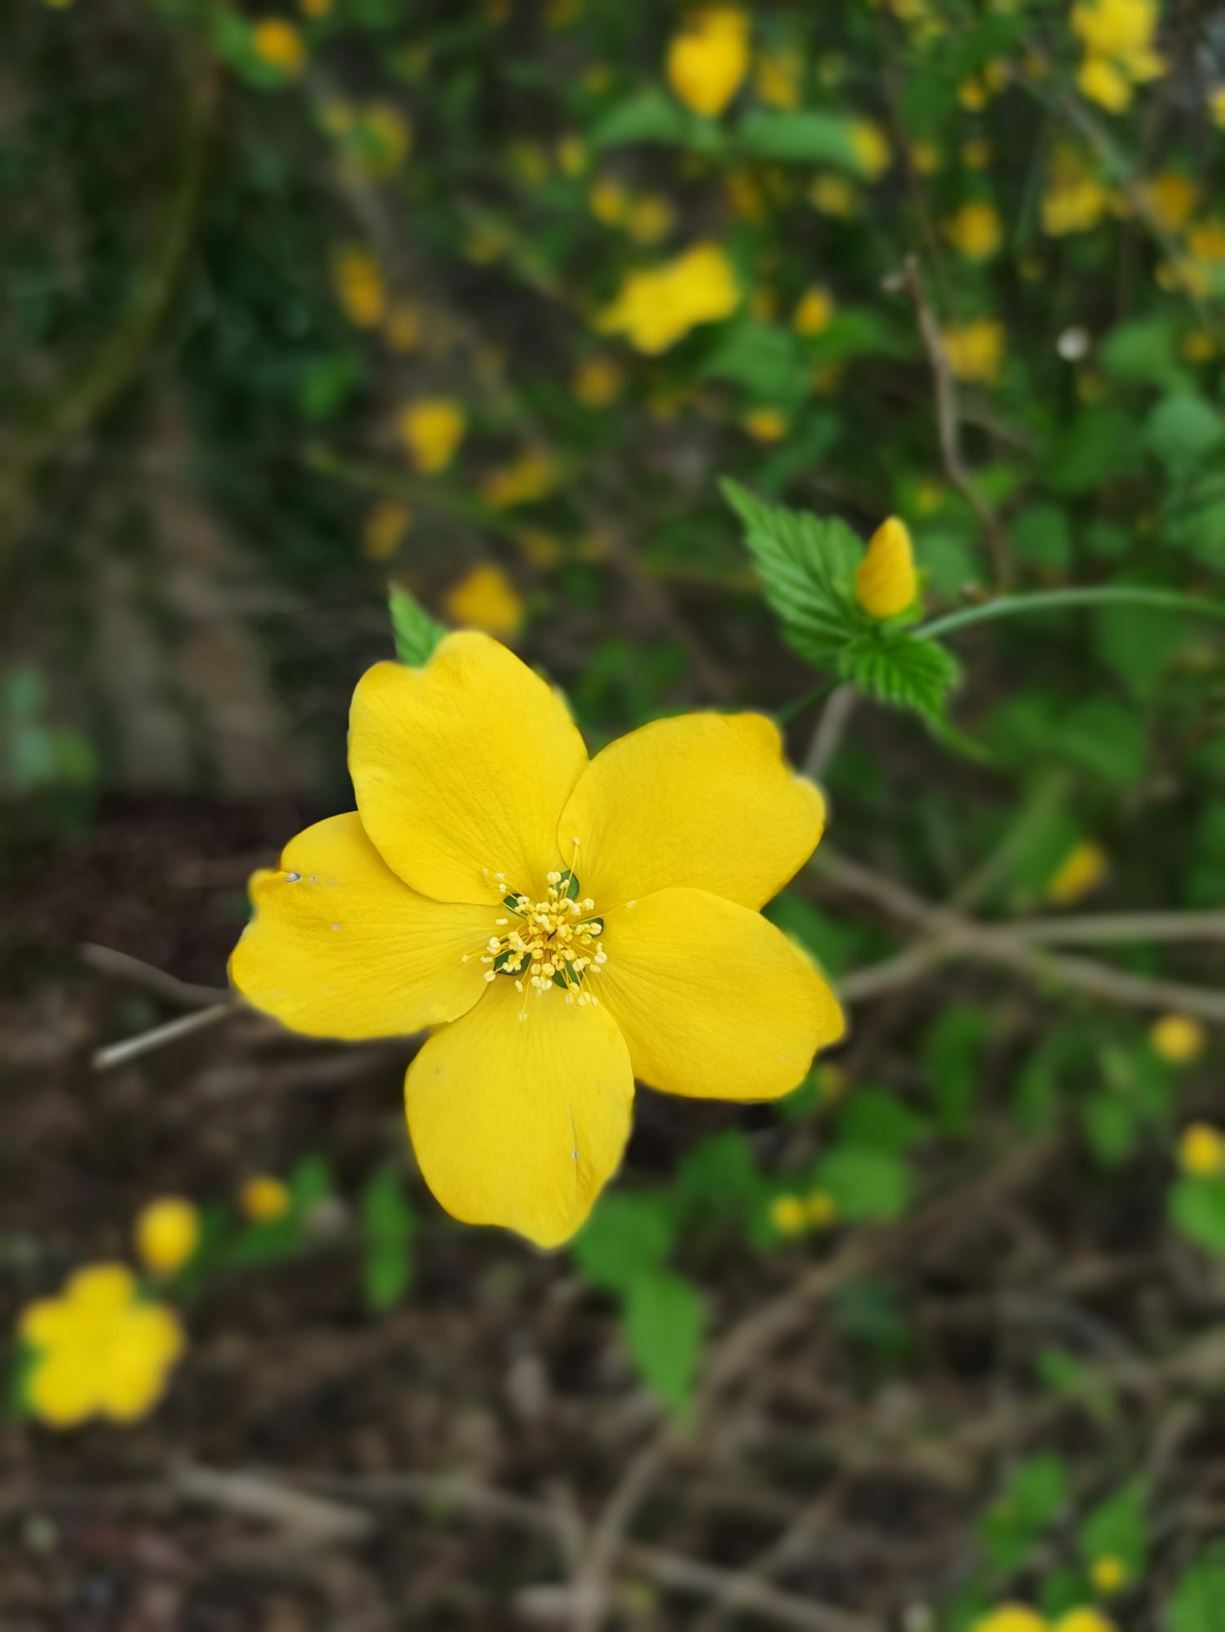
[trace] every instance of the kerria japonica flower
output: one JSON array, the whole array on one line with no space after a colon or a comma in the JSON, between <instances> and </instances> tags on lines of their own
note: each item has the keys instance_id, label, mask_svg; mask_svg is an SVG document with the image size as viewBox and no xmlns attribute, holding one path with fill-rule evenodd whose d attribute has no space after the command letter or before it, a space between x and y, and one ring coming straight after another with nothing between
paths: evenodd
<instances>
[{"instance_id":1,"label":"kerria japonica flower","mask_svg":"<svg viewBox=\"0 0 1225 1632\"><path fill-rule=\"evenodd\" d=\"M231 958L231 980L249 1002L298 1032L353 1040L431 1031L409 1068L404 1089L408 1128L423 1177L444 1209L466 1223L503 1225L548 1248L575 1233L619 1163L630 1129L635 1076L659 1091L700 1098L763 1102L787 1093L803 1080L815 1051L843 1035L839 1001L807 957L758 911L810 857L825 824L821 794L786 765L777 728L761 715L696 714L651 722L591 758L561 696L496 640L468 630L447 636L423 668L380 662L358 682L350 714L349 763L358 810L316 823L289 843L278 869L257 873L250 886L255 914Z\"/></svg>"}]
</instances>

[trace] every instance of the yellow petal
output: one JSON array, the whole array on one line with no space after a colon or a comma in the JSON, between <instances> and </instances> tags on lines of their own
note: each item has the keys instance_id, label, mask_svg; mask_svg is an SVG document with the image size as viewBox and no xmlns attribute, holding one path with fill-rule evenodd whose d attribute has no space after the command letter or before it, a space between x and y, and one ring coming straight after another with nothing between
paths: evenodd
<instances>
[{"instance_id":1,"label":"yellow petal","mask_svg":"<svg viewBox=\"0 0 1225 1632\"><path fill-rule=\"evenodd\" d=\"M86 1350L70 1349L63 1352L54 1352L36 1366L28 1380L27 1397L30 1408L38 1418L52 1427L65 1428L76 1426L88 1418L98 1405L93 1356Z\"/></svg>"},{"instance_id":2,"label":"yellow petal","mask_svg":"<svg viewBox=\"0 0 1225 1632\"><path fill-rule=\"evenodd\" d=\"M70 1277L65 1286L66 1295L75 1312L89 1315L108 1316L132 1301L136 1290L135 1276L124 1264L110 1262L103 1262L81 1268Z\"/></svg>"},{"instance_id":3,"label":"yellow petal","mask_svg":"<svg viewBox=\"0 0 1225 1632\"><path fill-rule=\"evenodd\" d=\"M557 819L587 760L582 738L557 694L506 648L484 634L468 631L447 636L424 668L382 662L366 673L357 686L351 711L349 765L365 830L387 864L411 887L439 900L496 903L509 889L543 897L547 871L564 864L557 855Z\"/></svg>"},{"instance_id":4,"label":"yellow petal","mask_svg":"<svg viewBox=\"0 0 1225 1632\"><path fill-rule=\"evenodd\" d=\"M516 1231L545 1248L563 1243L581 1226L601 1189L619 1165L630 1125L634 1081L625 1042L604 1006L567 1004L561 990L519 995L510 979L498 978L477 1008L427 1041L408 1072L405 1095L408 1126L422 1174L441 1206L465 1223L499 1225Z\"/></svg>"},{"instance_id":5,"label":"yellow petal","mask_svg":"<svg viewBox=\"0 0 1225 1632\"><path fill-rule=\"evenodd\" d=\"M21 1314L18 1325L18 1334L22 1341L39 1350L53 1349L69 1340L75 1329L77 1317L68 1300L62 1297L39 1299L25 1307Z\"/></svg>"},{"instance_id":6,"label":"yellow petal","mask_svg":"<svg viewBox=\"0 0 1225 1632\"><path fill-rule=\"evenodd\" d=\"M272 1015L292 1030L311 1035L355 1039L408 1034L461 1015L477 1000L483 990L479 957L491 932L491 909L441 903L414 893L388 868L366 836L356 812L324 820L293 838L281 858L281 869L258 872L250 883L255 914L230 959L230 978L250 1004Z\"/></svg>"},{"instance_id":7,"label":"yellow petal","mask_svg":"<svg viewBox=\"0 0 1225 1632\"><path fill-rule=\"evenodd\" d=\"M590 763L564 810L559 831L560 849L569 858L576 836L580 841L575 867L585 896L593 897L599 911L671 886L693 886L754 908L768 900L796 873L814 849L824 828L824 803L816 787L793 773L784 761L782 737L772 722L759 715L695 714L653 722L609 745Z\"/></svg>"},{"instance_id":8,"label":"yellow petal","mask_svg":"<svg viewBox=\"0 0 1225 1632\"><path fill-rule=\"evenodd\" d=\"M696 1097L746 1101L772 1099L790 1091L804 1079L815 1051L839 1040L846 1026L835 994L805 956L775 926L748 909L698 890L669 888L607 914L604 940L608 961L596 979L603 1005L610 1010L626 1038L636 1076L659 1090Z\"/></svg>"},{"instance_id":9,"label":"yellow petal","mask_svg":"<svg viewBox=\"0 0 1225 1632\"><path fill-rule=\"evenodd\" d=\"M164 1392L169 1368L181 1353L184 1345L181 1327L171 1311L159 1305L136 1306L124 1319L100 1358L97 1382L98 1406L103 1413L116 1421L129 1422L144 1416L156 1405Z\"/></svg>"}]
</instances>

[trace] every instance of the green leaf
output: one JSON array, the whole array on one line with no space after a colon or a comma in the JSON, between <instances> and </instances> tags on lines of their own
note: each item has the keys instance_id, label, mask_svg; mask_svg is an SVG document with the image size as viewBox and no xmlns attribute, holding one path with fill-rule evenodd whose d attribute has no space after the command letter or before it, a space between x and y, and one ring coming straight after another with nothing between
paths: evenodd
<instances>
[{"instance_id":1,"label":"green leaf","mask_svg":"<svg viewBox=\"0 0 1225 1632\"><path fill-rule=\"evenodd\" d=\"M925 1034L921 1049L922 1069L932 1092L938 1118L943 1129L954 1136L963 1137L969 1132L971 1111L981 1080L982 1055L990 1028L987 1017L981 1009L964 1004L953 1004L946 1008Z\"/></svg>"},{"instance_id":2,"label":"green leaf","mask_svg":"<svg viewBox=\"0 0 1225 1632\"><path fill-rule=\"evenodd\" d=\"M912 1192L911 1174L904 1160L892 1151L841 1144L820 1158L814 1166L814 1183L833 1197L840 1219L849 1223L885 1221L899 1216L909 1203Z\"/></svg>"},{"instance_id":3,"label":"green leaf","mask_svg":"<svg viewBox=\"0 0 1225 1632\"><path fill-rule=\"evenodd\" d=\"M837 519L820 520L811 514L763 504L737 484L726 479L721 485L724 496L740 518L746 530L746 543L764 582L768 602L781 619L785 638L796 654L818 667L833 668L849 640L872 626L854 602L853 577L863 553L863 545L850 528Z\"/></svg>"},{"instance_id":4,"label":"green leaf","mask_svg":"<svg viewBox=\"0 0 1225 1632\"><path fill-rule=\"evenodd\" d=\"M389 592L389 607L397 658L408 666L421 666L427 661L448 631L446 627L430 616L411 593L400 585L392 585Z\"/></svg>"},{"instance_id":5,"label":"green leaf","mask_svg":"<svg viewBox=\"0 0 1225 1632\"><path fill-rule=\"evenodd\" d=\"M909 1148L927 1132L928 1122L895 1095L881 1089L865 1087L856 1090L850 1097L838 1120L837 1128L839 1145L883 1152L902 1158Z\"/></svg>"},{"instance_id":6,"label":"green leaf","mask_svg":"<svg viewBox=\"0 0 1225 1632\"><path fill-rule=\"evenodd\" d=\"M863 173L846 119L820 112L801 110L774 111L765 109L747 112L736 128L735 137L739 149L751 157L794 163L832 165Z\"/></svg>"},{"instance_id":7,"label":"green leaf","mask_svg":"<svg viewBox=\"0 0 1225 1632\"><path fill-rule=\"evenodd\" d=\"M1225 1556L1218 1553L1200 1558L1180 1579L1169 1600L1166 1619L1167 1632L1225 1632Z\"/></svg>"},{"instance_id":8,"label":"green leaf","mask_svg":"<svg viewBox=\"0 0 1225 1632\"><path fill-rule=\"evenodd\" d=\"M298 1215L306 1215L334 1194L334 1180L330 1164L323 1155L314 1154L303 1157L293 1168L288 1181L293 1209Z\"/></svg>"},{"instance_id":9,"label":"green leaf","mask_svg":"<svg viewBox=\"0 0 1225 1632\"><path fill-rule=\"evenodd\" d=\"M725 326L702 369L703 377L725 381L739 386L754 398L781 407L791 406L801 402L808 392L812 365L805 356L797 336L789 329L746 316Z\"/></svg>"},{"instance_id":10,"label":"green leaf","mask_svg":"<svg viewBox=\"0 0 1225 1632\"><path fill-rule=\"evenodd\" d=\"M1094 645L1100 658L1136 696L1143 699L1152 696L1164 671L1183 647L1187 636L1187 622L1178 615L1129 606L1106 606L1097 610L1094 617Z\"/></svg>"},{"instance_id":11,"label":"green leaf","mask_svg":"<svg viewBox=\"0 0 1225 1632\"><path fill-rule=\"evenodd\" d=\"M1184 1174L1175 1181L1168 1195L1168 1207L1171 1221L1179 1231L1196 1245L1218 1255L1225 1255L1225 1177Z\"/></svg>"},{"instance_id":12,"label":"green leaf","mask_svg":"<svg viewBox=\"0 0 1225 1632\"><path fill-rule=\"evenodd\" d=\"M1079 1540L1081 1554L1087 1565L1106 1558L1115 1559L1123 1566L1125 1583L1134 1583L1142 1577L1148 1545L1148 1529L1146 1517L1146 1487L1142 1481L1133 1481L1096 1506L1087 1516L1082 1526Z\"/></svg>"},{"instance_id":13,"label":"green leaf","mask_svg":"<svg viewBox=\"0 0 1225 1632\"><path fill-rule=\"evenodd\" d=\"M1225 422L1216 408L1203 398L1189 393L1167 397L1155 406L1146 422L1146 434L1149 445L1173 478L1185 475L1220 447L1225 437Z\"/></svg>"},{"instance_id":14,"label":"green leaf","mask_svg":"<svg viewBox=\"0 0 1225 1632\"><path fill-rule=\"evenodd\" d=\"M1166 316L1136 318L1117 325L1103 340L1099 353L1101 366L1107 374L1124 384L1152 385L1166 389L1179 385L1188 377L1177 356L1178 327Z\"/></svg>"},{"instance_id":15,"label":"green leaf","mask_svg":"<svg viewBox=\"0 0 1225 1632\"><path fill-rule=\"evenodd\" d=\"M1134 468L1137 433L1132 417L1121 408L1109 406L1093 406L1084 409L1070 424L1061 423L1045 450L1042 462L1047 484L1053 492L1069 496L1092 493L1114 477L1132 473Z\"/></svg>"},{"instance_id":16,"label":"green leaf","mask_svg":"<svg viewBox=\"0 0 1225 1632\"><path fill-rule=\"evenodd\" d=\"M750 1145L743 1134L733 1129L700 1141L684 1159L677 1174L676 1187L682 1207L721 1218L741 1216L753 1206L761 1194L762 1182Z\"/></svg>"},{"instance_id":17,"label":"green leaf","mask_svg":"<svg viewBox=\"0 0 1225 1632\"><path fill-rule=\"evenodd\" d=\"M627 1346L646 1381L664 1402L680 1414L691 1398L696 1378L705 1323L704 1305L698 1292L686 1279L664 1270L640 1274L628 1288L623 1315L623 1329Z\"/></svg>"},{"instance_id":18,"label":"green leaf","mask_svg":"<svg viewBox=\"0 0 1225 1632\"><path fill-rule=\"evenodd\" d=\"M947 698L962 676L958 661L939 643L903 632L876 628L851 640L838 655L838 674L877 700L895 706L909 708L936 724L943 724L947 715Z\"/></svg>"},{"instance_id":19,"label":"green leaf","mask_svg":"<svg viewBox=\"0 0 1225 1632\"><path fill-rule=\"evenodd\" d=\"M1090 1095L1081 1106L1081 1120L1087 1144L1100 1165L1106 1168L1122 1166L1134 1153L1141 1133L1140 1123L1134 1106L1120 1096L1108 1090L1100 1090Z\"/></svg>"},{"instance_id":20,"label":"green leaf","mask_svg":"<svg viewBox=\"0 0 1225 1632\"><path fill-rule=\"evenodd\" d=\"M363 1288L367 1305L373 1312L385 1312L400 1302L410 1286L414 1269L413 1243L416 1232L416 1220L396 1169L386 1165L378 1170L365 1182L360 1201L360 1216L363 1254L362 1263Z\"/></svg>"},{"instance_id":21,"label":"green leaf","mask_svg":"<svg viewBox=\"0 0 1225 1632\"><path fill-rule=\"evenodd\" d=\"M1087 699L1067 711L1059 722L1057 739L1054 746L1059 756L1077 768L1121 787L1132 787L1144 777L1149 747L1144 722L1133 708L1113 698Z\"/></svg>"},{"instance_id":22,"label":"green leaf","mask_svg":"<svg viewBox=\"0 0 1225 1632\"><path fill-rule=\"evenodd\" d=\"M675 1225L669 1205L663 1196L616 1191L603 1195L571 1247L581 1272L594 1284L609 1289L625 1291L642 1276L655 1270L666 1257L674 1241Z\"/></svg>"},{"instance_id":23,"label":"green leaf","mask_svg":"<svg viewBox=\"0 0 1225 1632\"><path fill-rule=\"evenodd\" d=\"M1070 1501L1070 1488L1066 1462L1056 1454L1040 1454L1023 1460L1013 1471L999 1500L990 1508L983 1521L981 1531L983 1546L993 1567L1004 1573L1012 1573L1021 1567L1045 1532L1062 1516Z\"/></svg>"},{"instance_id":24,"label":"green leaf","mask_svg":"<svg viewBox=\"0 0 1225 1632\"><path fill-rule=\"evenodd\" d=\"M1021 561L1040 570L1063 574L1070 569L1073 559L1073 545L1070 525L1066 511L1053 504L1035 504L1021 511L1010 524L1009 535L1014 550Z\"/></svg>"},{"instance_id":25,"label":"green leaf","mask_svg":"<svg viewBox=\"0 0 1225 1632\"><path fill-rule=\"evenodd\" d=\"M714 153L725 145L726 138L720 127L690 113L658 88L650 88L637 93L616 105L594 126L589 138L592 149L599 150L639 143L660 143Z\"/></svg>"}]
</instances>

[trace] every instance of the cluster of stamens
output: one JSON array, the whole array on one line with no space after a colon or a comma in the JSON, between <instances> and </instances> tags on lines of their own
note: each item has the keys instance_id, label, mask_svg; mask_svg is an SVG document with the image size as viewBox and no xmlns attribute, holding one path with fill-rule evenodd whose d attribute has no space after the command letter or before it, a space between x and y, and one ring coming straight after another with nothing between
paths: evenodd
<instances>
[{"instance_id":1,"label":"cluster of stamens","mask_svg":"<svg viewBox=\"0 0 1225 1632\"><path fill-rule=\"evenodd\" d=\"M599 1000L586 989L585 980L608 961L602 944L603 920L593 915L595 904L591 898L580 898L579 881L571 869L547 874L547 899L533 903L527 895L508 889L504 873L494 873L508 915L497 918L480 962L486 966L485 981L492 982L501 974L513 980L516 991L524 992L528 986L541 995L555 986L566 993L566 1003L596 1004Z\"/></svg>"}]
</instances>

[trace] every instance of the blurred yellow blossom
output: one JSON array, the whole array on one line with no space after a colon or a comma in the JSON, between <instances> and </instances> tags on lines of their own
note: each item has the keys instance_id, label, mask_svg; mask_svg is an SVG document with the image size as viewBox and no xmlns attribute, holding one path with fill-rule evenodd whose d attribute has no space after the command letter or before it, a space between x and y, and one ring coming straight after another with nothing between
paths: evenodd
<instances>
[{"instance_id":1,"label":"blurred yellow blossom","mask_svg":"<svg viewBox=\"0 0 1225 1632\"><path fill-rule=\"evenodd\" d=\"M1091 229L1102 219L1111 202L1111 195L1084 154L1074 147L1060 145L1055 148L1041 205L1043 231L1050 236L1062 236Z\"/></svg>"},{"instance_id":2,"label":"blurred yellow blossom","mask_svg":"<svg viewBox=\"0 0 1225 1632\"><path fill-rule=\"evenodd\" d=\"M826 329L833 315L835 303L828 289L822 285L814 284L804 291L793 312L792 325L797 333L809 337L818 335Z\"/></svg>"},{"instance_id":3,"label":"blurred yellow blossom","mask_svg":"<svg viewBox=\"0 0 1225 1632\"><path fill-rule=\"evenodd\" d=\"M33 1413L50 1426L69 1429L96 1415L126 1423L145 1415L161 1398L169 1371L185 1347L182 1330L173 1311L158 1303L140 1299L135 1278L124 1265L103 1263L77 1270L59 1296L28 1304L19 1321L19 1335L36 1353L26 1384L26 1398Z\"/></svg>"},{"instance_id":4,"label":"blurred yellow blossom","mask_svg":"<svg viewBox=\"0 0 1225 1632\"><path fill-rule=\"evenodd\" d=\"M1005 334L1002 324L993 319L977 319L946 327L942 334L942 342L951 372L958 380L992 386L998 383L1003 366Z\"/></svg>"},{"instance_id":5,"label":"blurred yellow blossom","mask_svg":"<svg viewBox=\"0 0 1225 1632\"><path fill-rule=\"evenodd\" d=\"M1225 128L1225 84L1215 89L1210 95L1208 103L1210 114L1215 125L1220 128Z\"/></svg>"},{"instance_id":6,"label":"blurred yellow blossom","mask_svg":"<svg viewBox=\"0 0 1225 1632\"><path fill-rule=\"evenodd\" d=\"M1089 1572L1091 1581L1095 1591L1103 1595L1110 1595L1118 1592L1126 1583L1128 1576L1127 1568L1124 1560L1115 1555L1106 1554L1093 1559Z\"/></svg>"},{"instance_id":7,"label":"blurred yellow blossom","mask_svg":"<svg viewBox=\"0 0 1225 1632\"><path fill-rule=\"evenodd\" d=\"M584 360L575 371L572 382L572 390L575 397L583 406L597 408L607 407L616 402L624 389L624 372L615 360L607 356L597 355Z\"/></svg>"},{"instance_id":8,"label":"blurred yellow blossom","mask_svg":"<svg viewBox=\"0 0 1225 1632\"><path fill-rule=\"evenodd\" d=\"M667 80L675 96L691 110L707 118L719 115L735 96L749 68L749 15L735 6L714 6L692 14L669 42L664 66Z\"/></svg>"},{"instance_id":9,"label":"blurred yellow blossom","mask_svg":"<svg viewBox=\"0 0 1225 1632\"><path fill-rule=\"evenodd\" d=\"M1068 852L1048 881L1045 892L1048 900L1059 905L1074 903L1095 890L1107 877L1109 870L1109 859L1105 851L1094 842L1086 840L1078 843Z\"/></svg>"},{"instance_id":10,"label":"blurred yellow blossom","mask_svg":"<svg viewBox=\"0 0 1225 1632\"><path fill-rule=\"evenodd\" d=\"M854 213L858 199L858 194L853 184L846 178L830 171L816 176L808 191L808 199L821 214L836 218L848 218Z\"/></svg>"},{"instance_id":11,"label":"blurred yellow blossom","mask_svg":"<svg viewBox=\"0 0 1225 1632\"><path fill-rule=\"evenodd\" d=\"M451 398L421 398L405 405L397 418L397 427L410 460L419 472L436 473L451 463L465 434L466 418L463 408Z\"/></svg>"},{"instance_id":12,"label":"blurred yellow blossom","mask_svg":"<svg viewBox=\"0 0 1225 1632\"><path fill-rule=\"evenodd\" d=\"M572 133L561 138L556 145L556 156L558 167L563 174L573 178L583 173L588 163L588 150L582 136Z\"/></svg>"},{"instance_id":13,"label":"blurred yellow blossom","mask_svg":"<svg viewBox=\"0 0 1225 1632\"><path fill-rule=\"evenodd\" d=\"M779 1195L772 1200L769 1211L771 1222L778 1233L785 1236L794 1236L803 1232L807 1223L807 1209L805 1203L798 1195Z\"/></svg>"},{"instance_id":14,"label":"blurred yellow blossom","mask_svg":"<svg viewBox=\"0 0 1225 1632\"><path fill-rule=\"evenodd\" d=\"M807 1222L812 1226L818 1228L829 1227L837 1218L837 1204L833 1197L826 1191L818 1189L811 1192L806 1199Z\"/></svg>"},{"instance_id":15,"label":"blurred yellow blossom","mask_svg":"<svg viewBox=\"0 0 1225 1632\"><path fill-rule=\"evenodd\" d=\"M358 158L367 175L384 179L399 170L412 146L412 126L398 108L388 102L374 101L359 107L355 129Z\"/></svg>"},{"instance_id":16,"label":"blurred yellow blossom","mask_svg":"<svg viewBox=\"0 0 1225 1632\"><path fill-rule=\"evenodd\" d=\"M767 406L758 406L746 412L741 421L742 427L753 440L764 443L778 441L786 436L789 426L787 416L778 408Z\"/></svg>"},{"instance_id":17,"label":"blurred yellow blossom","mask_svg":"<svg viewBox=\"0 0 1225 1632\"><path fill-rule=\"evenodd\" d=\"M876 530L868 541L865 554L856 571L855 594L858 605L872 617L882 619L896 616L913 605L918 593L918 581L909 529L898 517L888 517Z\"/></svg>"},{"instance_id":18,"label":"blurred yellow blossom","mask_svg":"<svg viewBox=\"0 0 1225 1632\"><path fill-rule=\"evenodd\" d=\"M1111 112L1121 112L1131 104L1134 86L1152 80L1164 72L1165 65L1153 45L1159 18L1157 0L1089 0L1073 7L1070 24L1086 52L1077 79L1083 94Z\"/></svg>"},{"instance_id":19,"label":"blurred yellow blossom","mask_svg":"<svg viewBox=\"0 0 1225 1632\"><path fill-rule=\"evenodd\" d=\"M962 82L958 89L958 100L964 109L971 112L979 112L985 108L989 100L989 90L985 82L981 77L973 76Z\"/></svg>"},{"instance_id":20,"label":"blurred yellow blossom","mask_svg":"<svg viewBox=\"0 0 1225 1632\"><path fill-rule=\"evenodd\" d=\"M670 260L628 275L614 301L599 314L596 327L602 332L623 334L634 348L646 354L659 354L680 340L696 326L729 317L740 303L741 294L733 267L724 249L716 243L700 243Z\"/></svg>"},{"instance_id":21,"label":"blurred yellow blossom","mask_svg":"<svg viewBox=\"0 0 1225 1632\"><path fill-rule=\"evenodd\" d=\"M632 201L623 223L630 237L640 244L648 246L658 243L671 232L676 222L676 212L671 200L664 194L646 194Z\"/></svg>"},{"instance_id":22,"label":"blurred yellow blossom","mask_svg":"<svg viewBox=\"0 0 1225 1632\"><path fill-rule=\"evenodd\" d=\"M1197 261L1214 264L1225 260L1225 221L1217 219L1204 221L1190 228L1187 234L1187 245L1191 255Z\"/></svg>"},{"instance_id":23,"label":"blurred yellow blossom","mask_svg":"<svg viewBox=\"0 0 1225 1632\"><path fill-rule=\"evenodd\" d=\"M1212 335L1206 329L1198 328L1190 331L1183 336L1180 345L1180 352L1184 359L1193 363L1202 363L1210 360L1216 355L1216 344Z\"/></svg>"},{"instance_id":24,"label":"blurred yellow blossom","mask_svg":"<svg viewBox=\"0 0 1225 1632\"><path fill-rule=\"evenodd\" d=\"M552 492L557 487L558 471L555 460L545 450L530 447L509 462L490 471L481 482L481 496L492 509L506 509L538 501Z\"/></svg>"},{"instance_id":25,"label":"blurred yellow blossom","mask_svg":"<svg viewBox=\"0 0 1225 1632\"><path fill-rule=\"evenodd\" d=\"M627 217L631 203L630 194L622 183L612 178L598 178L592 184L587 194L588 204L593 216L603 224L609 226L621 224Z\"/></svg>"},{"instance_id":26,"label":"blurred yellow blossom","mask_svg":"<svg viewBox=\"0 0 1225 1632\"><path fill-rule=\"evenodd\" d=\"M1179 1143L1178 1156L1179 1165L1185 1173L1198 1177L1214 1177L1225 1173L1225 1135L1212 1125L1202 1122L1195 1122L1184 1130Z\"/></svg>"},{"instance_id":27,"label":"blurred yellow blossom","mask_svg":"<svg viewBox=\"0 0 1225 1632\"><path fill-rule=\"evenodd\" d=\"M925 139L916 139L908 147L909 162L917 175L926 177L936 174L941 167L943 157L940 147L936 142Z\"/></svg>"},{"instance_id":28,"label":"blurred yellow blossom","mask_svg":"<svg viewBox=\"0 0 1225 1632\"><path fill-rule=\"evenodd\" d=\"M528 139L511 142L506 153L506 159L513 174L528 187L535 187L547 180L550 173L550 163L547 151L540 142Z\"/></svg>"},{"instance_id":29,"label":"blurred yellow blossom","mask_svg":"<svg viewBox=\"0 0 1225 1632\"><path fill-rule=\"evenodd\" d=\"M299 9L303 15L312 18L320 18L331 13L333 0L298 0Z\"/></svg>"},{"instance_id":30,"label":"blurred yellow blossom","mask_svg":"<svg viewBox=\"0 0 1225 1632\"><path fill-rule=\"evenodd\" d=\"M374 256L360 246L348 245L341 247L334 253L331 264L333 284L341 307L349 321L356 327L367 329L376 327L383 321L386 309L386 291L382 272Z\"/></svg>"},{"instance_id":31,"label":"blurred yellow blossom","mask_svg":"<svg viewBox=\"0 0 1225 1632\"><path fill-rule=\"evenodd\" d=\"M290 1212L292 1205L292 1195L287 1185L277 1176L265 1173L252 1176L243 1183L238 1196L240 1210L247 1219L255 1223L271 1223L283 1218Z\"/></svg>"},{"instance_id":32,"label":"blurred yellow blossom","mask_svg":"<svg viewBox=\"0 0 1225 1632\"><path fill-rule=\"evenodd\" d=\"M799 52L791 47L763 51L758 58L754 81L754 88L758 97L770 106L782 109L793 109L799 105L803 60Z\"/></svg>"},{"instance_id":33,"label":"blurred yellow blossom","mask_svg":"<svg viewBox=\"0 0 1225 1632\"><path fill-rule=\"evenodd\" d=\"M506 640L514 639L522 626L525 613L525 603L506 572L495 562L482 562L471 568L447 593L444 604L448 620L455 626L477 629Z\"/></svg>"},{"instance_id":34,"label":"blurred yellow blossom","mask_svg":"<svg viewBox=\"0 0 1225 1632\"><path fill-rule=\"evenodd\" d=\"M1002 230L999 215L992 204L980 201L968 201L945 224L945 232L950 242L967 259L985 261L997 254L1002 242Z\"/></svg>"},{"instance_id":35,"label":"blurred yellow blossom","mask_svg":"<svg viewBox=\"0 0 1225 1632\"><path fill-rule=\"evenodd\" d=\"M396 553L411 524L412 512L408 505L395 499L383 499L371 509L365 523L362 538L362 554L369 560L377 562L386 561Z\"/></svg>"},{"instance_id":36,"label":"blurred yellow blossom","mask_svg":"<svg viewBox=\"0 0 1225 1632\"><path fill-rule=\"evenodd\" d=\"M390 349L399 354L407 354L417 349L421 342L424 330L424 320L420 307L410 302L397 302L389 309L383 329L383 336Z\"/></svg>"},{"instance_id":37,"label":"blurred yellow blossom","mask_svg":"<svg viewBox=\"0 0 1225 1632\"><path fill-rule=\"evenodd\" d=\"M1027 1606L1013 1602L1000 1605L972 1623L972 1632L1048 1632L1048 1624L1043 1616Z\"/></svg>"},{"instance_id":38,"label":"blurred yellow blossom","mask_svg":"<svg viewBox=\"0 0 1225 1632\"><path fill-rule=\"evenodd\" d=\"M266 17L253 24L250 37L252 51L259 60L288 79L301 74L306 62L306 48L301 34L296 26L288 20L280 17Z\"/></svg>"},{"instance_id":39,"label":"blurred yellow blossom","mask_svg":"<svg viewBox=\"0 0 1225 1632\"><path fill-rule=\"evenodd\" d=\"M850 138L856 159L861 169L870 181L877 181L889 168L892 156L889 142L880 126L871 120L857 119L851 125Z\"/></svg>"},{"instance_id":40,"label":"blurred yellow blossom","mask_svg":"<svg viewBox=\"0 0 1225 1632\"><path fill-rule=\"evenodd\" d=\"M1197 185L1186 176L1176 171L1164 171L1150 178L1142 187L1142 192L1149 209L1160 224L1169 232L1179 232L1185 227L1199 201L1200 191Z\"/></svg>"},{"instance_id":41,"label":"blurred yellow blossom","mask_svg":"<svg viewBox=\"0 0 1225 1632\"><path fill-rule=\"evenodd\" d=\"M199 1212L192 1202L182 1197L170 1196L155 1199L144 1206L137 1216L134 1230L137 1253L146 1268L158 1275L174 1274L194 1256L200 1241L201 1227Z\"/></svg>"},{"instance_id":42,"label":"blurred yellow blossom","mask_svg":"<svg viewBox=\"0 0 1225 1632\"><path fill-rule=\"evenodd\" d=\"M1207 1044L1207 1034L1203 1025L1194 1017L1178 1013L1171 1013L1160 1016L1149 1029L1149 1042L1155 1053L1167 1062L1177 1064L1191 1063L1202 1054Z\"/></svg>"},{"instance_id":43,"label":"blurred yellow blossom","mask_svg":"<svg viewBox=\"0 0 1225 1632\"><path fill-rule=\"evenodd\" d=\"M1114 1621L1093 1606L1081 1606L1070 1610L1059 1616L1053 1624L1053 1632L1118 1632Z\"/></svg>"}]
</instances>

